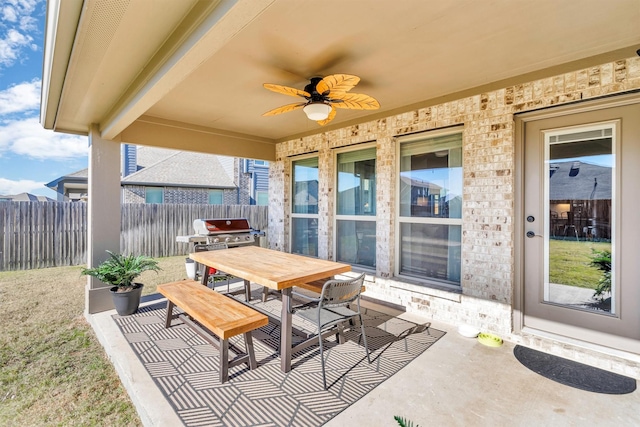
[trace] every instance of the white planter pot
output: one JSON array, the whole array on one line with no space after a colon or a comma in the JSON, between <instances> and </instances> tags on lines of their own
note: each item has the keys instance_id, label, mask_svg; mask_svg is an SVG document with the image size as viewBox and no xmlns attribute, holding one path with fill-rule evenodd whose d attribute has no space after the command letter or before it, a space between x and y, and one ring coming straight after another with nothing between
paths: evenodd
<instances>
[{"instance_id":1,"label":"white planter pot","mask_svg":"<svg viewBox=\"0 0 640 427\"><path fill-rule=\"evenodd\" d=\"M196 263L192 260L187 258L185 262L186 273L188 278L192 280L194 280L196 276Z\"/></svg>"}]
</instances>

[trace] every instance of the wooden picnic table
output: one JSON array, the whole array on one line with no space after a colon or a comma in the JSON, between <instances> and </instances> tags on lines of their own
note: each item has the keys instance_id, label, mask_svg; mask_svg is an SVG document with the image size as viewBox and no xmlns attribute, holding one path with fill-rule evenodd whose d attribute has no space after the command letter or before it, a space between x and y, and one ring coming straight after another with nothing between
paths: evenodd
<instances>
[{"instance_id":1,"label":"wooden picnic table","mask_svg":"<svg viewBox=\"0 0 640 427\"><path fill-rule=\"evenodd\" d=\"M263 248L256 246L244 246L219 250L191 253L189 257L200 264L220 270L244 280L246 296L249 300L251 282L279 291L282 295L281 328L281 343L280 348L281 366L282 372L289 372L291 368L292 340L292 315L289 309L291 305L291 288L309 282L347 272L351 270L351 265ZM203 283L206 283L208 274L203 274Z\"/></svg>"}]
</instances>

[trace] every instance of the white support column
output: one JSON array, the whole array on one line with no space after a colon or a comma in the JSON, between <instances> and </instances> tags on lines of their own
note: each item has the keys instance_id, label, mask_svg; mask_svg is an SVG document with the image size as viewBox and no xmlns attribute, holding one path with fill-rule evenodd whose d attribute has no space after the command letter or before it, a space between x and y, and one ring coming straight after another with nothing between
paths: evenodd
<instances>
[{"instance_id":1,"label":"white support column","mask_svg":"<svg viewBox=\"0 0 640 427\"><path fill-rule=\"evenodd\" d=\"M102 139L97 125L93 124L90 130L89 137L88 200L88 241L87 264L89 268L96 266L109 257L106 251L120 252L121 216L120 155L120 142ZM85 297L85 313L91 314L112 309L114 308L108 286L88 275Z\"/></svg>"}]
</instances>

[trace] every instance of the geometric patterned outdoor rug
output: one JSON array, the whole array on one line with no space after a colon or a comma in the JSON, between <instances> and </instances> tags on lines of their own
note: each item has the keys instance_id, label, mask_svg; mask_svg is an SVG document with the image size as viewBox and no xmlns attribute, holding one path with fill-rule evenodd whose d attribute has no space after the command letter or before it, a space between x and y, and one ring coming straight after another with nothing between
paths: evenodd
<instances>
[{"instance_id":1,"label":"geometric patterned outdoor rug","mask_svg":"<svg viewBox=\"0 0 640 427\"><path fill-rule=\"evenodd\" d=\"M445 334L426 325L419 325L370 309L364 309L364 318L372 363L368 365L363 345L358 343L359 326L345 333L346 342L339 346L333 337L325 340L325 361L328 391L323 390L318 346L312 346L293 355L291 372L281 373L277 347L280 341L278 325L272 323L252 332L258 369L250 371L245 363L229 369L229 382L220 384L218 372L219 361L217 350L189 328L175 319L172 328L165 329L166 302L164 301L142 308L134 315L122 317L114 315L114 319L132 348L169 403L186 426L320 426L341 412L409 363ZM257 303L264 309L275 312L279 311L279 301L273 298L265 304ZM305 330L305 325L294 314L294 327ZM245 350L241 337L234 342L240 349ZM258 290L253 301L259 301L260 295Z\"/></svg>"}]
</instances>

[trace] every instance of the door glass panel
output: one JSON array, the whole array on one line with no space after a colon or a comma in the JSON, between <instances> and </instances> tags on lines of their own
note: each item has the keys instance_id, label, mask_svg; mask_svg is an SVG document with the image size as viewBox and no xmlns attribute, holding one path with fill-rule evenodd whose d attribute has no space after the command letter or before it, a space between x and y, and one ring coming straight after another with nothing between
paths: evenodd
<instances>
[{"instance_id":1,"label":"door glass panel","mask_svg":"<svg viewBox=\"0 0 640 427\"><path fill-rule=\"evenodd\" d=\"M612 241L614 194L614 128L609 124L604 126L545 133L546 161L549 171L545 179L548 218L547 223L548 236L545 240L545 279L544 302L582 310L589 310L606 314L615 314L612 302L615 292L611 268L613 264Z\"/></svg>"}]
</instances>

